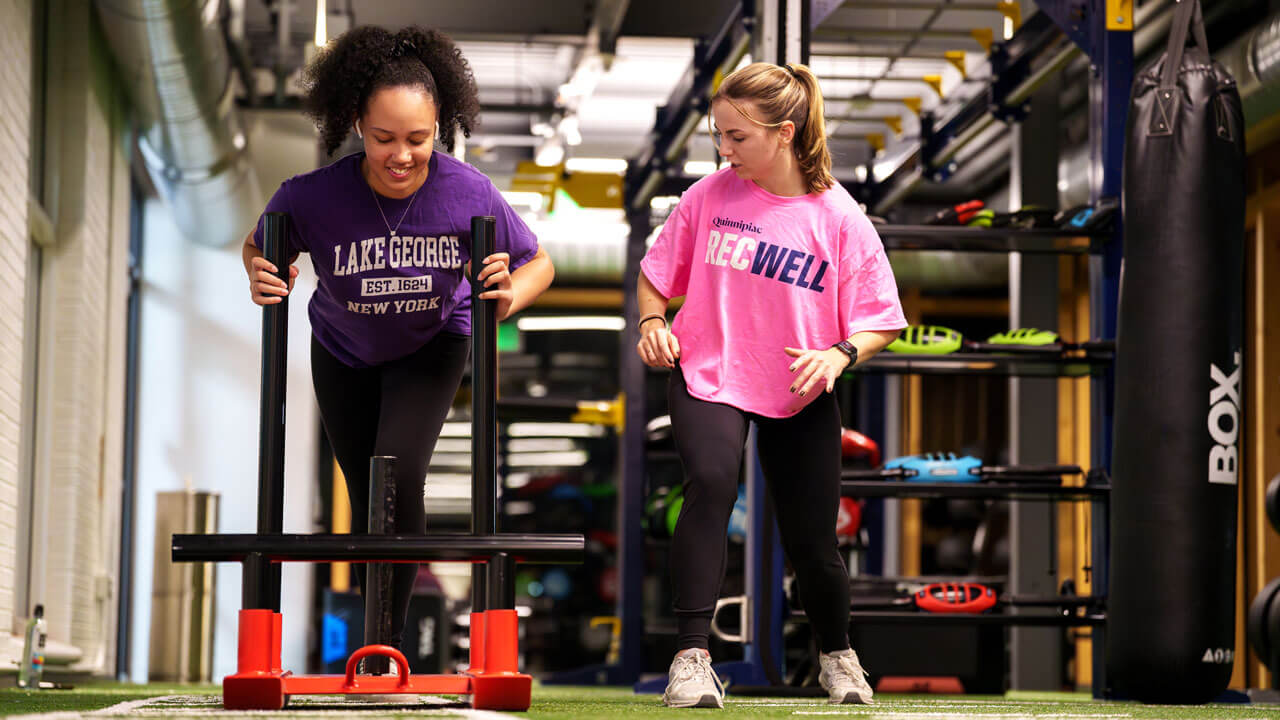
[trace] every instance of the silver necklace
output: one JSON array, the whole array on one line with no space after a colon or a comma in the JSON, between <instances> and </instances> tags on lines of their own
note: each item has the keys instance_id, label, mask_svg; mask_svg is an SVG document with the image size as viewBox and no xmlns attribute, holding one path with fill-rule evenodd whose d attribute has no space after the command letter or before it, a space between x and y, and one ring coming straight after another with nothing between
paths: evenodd
<instances>
[{"instance_id":1,"label":"silver necklace","mask_svg":"<svg viewBox=\"0 0 1280 720\"><path fill-rule=\"evenodd\" d=\"M398 236L398 230L406 217L418 193L421 189L422 185L415 191L411 197L410 201L395 228L392 229L387 219L378 199L376 191L369 185L371 193L381 216L388 230L389 237L393 237Z\"/></svg>"}]
</instances>

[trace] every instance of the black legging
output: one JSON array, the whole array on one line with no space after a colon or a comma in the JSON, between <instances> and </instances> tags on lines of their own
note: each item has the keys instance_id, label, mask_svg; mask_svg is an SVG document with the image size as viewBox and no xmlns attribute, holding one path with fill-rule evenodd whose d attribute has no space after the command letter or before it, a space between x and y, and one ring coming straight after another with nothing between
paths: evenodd
<instances>
[{"instance_id":1,"label":"black legging","mask_svg":"<svg viewBox=\"0 0 1280 720\"><path fill-rule=\"evenodd\" d=\"M800 598L823 653L847 649L850 609L848 572L838 552L835 526L840 494L840 416L834 396L823 392L792 418L767 418L729 406L691 397L678 365L671 375L668 390L669 409L676 446L684 469L683 504L673 536L670 557L678 631L678 649L707 648L711 619L725 570L727 526L737 495L742 453L750 422L756 422L758 455L776 511L784 551L795 572Z\"/></svg>"},{"instance_id":2,"label":"black legging","mask_svg":"<svg viewBox=\"0 0 1280 720\"><path fill-rule=\"evenodd\" d=\"M343 364L312 338L312 374L322 422L340 468L345 476L352 512L352 534L368 531L369 459L375 455L395 456L397 481L395 531L401 534L419 534L425 531L424 485L427 470L437 438L458 389L469 354L469 337L441 333L411 355L376 367L360 369ZM392 646L400 647L418 564L397 563L393 571ZM362 563L354 564L360 588L366 585L366 566Z\"/></svg>"}]
</instances>

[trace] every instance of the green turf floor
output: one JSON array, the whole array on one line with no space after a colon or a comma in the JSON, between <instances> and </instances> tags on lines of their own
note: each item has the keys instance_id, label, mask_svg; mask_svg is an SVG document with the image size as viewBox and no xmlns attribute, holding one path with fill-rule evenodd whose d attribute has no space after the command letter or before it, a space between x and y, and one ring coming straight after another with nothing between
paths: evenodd
<instances>
[{"instance_id":1,"label":"green turf floor","mask_svg":"<svg viewBox=\"0 0 1280 720\"><path fill-rule=\"evenodd\" d=\"M983 720L1008 720L1025 717L1057 720L1122 718L1139 720L1153 718L1173 720L1211 718L1231 720L1280 719L1280 705L1147 706L1131 703L1094 702L1087 694L1014 692L1004 696L962 696L878 695L875 707L827 705L822 698L727 697L725 710L675 710L662 707L657 695L636 695L627 689L586 687L535 687L530 711L511 715L536 720L580 720L613 718L715 716L725 718L796 719L848 716L885 719L972 718ZM132 701L169 696L179 696L125 712L113 712L107 717L179 718L241 716L245 713L221 713L217 686L183 686L99 684L85 684L72 690L31 692L14 689L0 690L0 716L52 713L87 713ZM415 707L352 704L337 696L295 699L285 711L270 714L282 718L345 715L364 717L465 717L469 714L459 705L438 704Z\"/></svg>"},{"instance_id":2,"label":"green turf floor","mask_svg":"<svg viewBox=\"0 0 1280 720\"><path fill-rule=\"evenodd\" d=\"M220 686L174 685L143 685L94 682L78 685L68 690L49 690L31 691L14 688L0 688L0 717L5 716L59 712L85 712L105 708L125 702L173 694L194 695L220 695Z\"/></svg>"}]
</instances>

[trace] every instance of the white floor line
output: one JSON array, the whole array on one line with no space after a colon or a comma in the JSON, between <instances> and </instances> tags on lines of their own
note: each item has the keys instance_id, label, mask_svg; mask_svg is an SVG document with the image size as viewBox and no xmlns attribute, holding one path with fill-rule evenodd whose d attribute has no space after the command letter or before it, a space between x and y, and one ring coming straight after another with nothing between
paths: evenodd
<instances>
[{"instance_id":1,"label":"white floor line","mask_svg":"<svg viewBox=\"0 0 1280 720\"><path fill-rule=\"evenodd\" d=\"M939 712L935 710L931 712L901 712L878 710L874 705L843 710L797 710L791 715L863 715L874 716L878 720L915 720L921 717L928 717L932 720L964 720L968 719L1005 720L1015 717L1026 717L1030 720L1041 720L1043 716L1051 719L1092 720L1122 720L1133 715L1103 715L1081 714L1077 712L1046 712L1046 714L1028 714L1028 712Z\"/></svg>"},{"instance_id":2,"label":"white floor line","mask_svg":"<svg viewBox=\"0 0 1280 720\"><path fill-rule=\"evenodd\" d=\"M124 713L131 712L145 704L164 698L170 698L179 696L158 696L149 698L137 699L123 702L101 709L90 711L60 711L48 713L41 713L10 716L5 720L68 720L77 719L92 715L107 715L119 712Z\"/></svg>"},{"instance_id":3,"label":"white floor line","mask_svg":"<svg viewBox=\"0 0 1280 720\"><path fill-rule=\"evenodd\" d=\"M166 695L127 701L93 711L67 711L11 716L4 720L81 720L85 718L171 717L178 718L243 717L261 717L282 720L299 717L308 718L322 716L328 720L348 717L357 720L368 720L372 717L403 716L416 716L454 717L469 720L509 720L519 716L487 710L479 710L457 705L457 701L431 696L424 696L420 705L380 706L348 703L340 696L298 696L291 698L289 706L279 711L229 711L221 708L221 695Z\"/></svg>"}]
</instances>

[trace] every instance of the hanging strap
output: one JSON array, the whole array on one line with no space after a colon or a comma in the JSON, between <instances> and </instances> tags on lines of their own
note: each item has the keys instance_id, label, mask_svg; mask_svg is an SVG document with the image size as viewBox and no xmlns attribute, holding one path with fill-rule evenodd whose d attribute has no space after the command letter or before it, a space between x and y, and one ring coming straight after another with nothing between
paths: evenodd
<instances>
[{"instance_id":1,"label":"hanging strap","mask_svg":"<svg viewBox=\"0 0 1280 720\"><path fill-rule=\"evenodd\" d=\"M1180 68L1189 30L1191 32L1196 43L1207 55L1209 52L1199 0L1178 0L1178 4L1168 40L1166 52L1166 61L1163 69L1160 86L1171 89L1176 83L1177 72Z\"/></svg>"},{"instance_id":2,"label":"hanging strap","mask_svg":"<svg viewBox=\"0 0 1280 720\"><path fill-rule=\"evenodd\" d=\"M1189 32L1205 54L1209 52L1199 0L1179 0L1170 32L1159 86L1156 90L1156 103L1147 134L1155 136L1166 136L1172 134L1178 95L1176 88L1177 74L1180 70Z\"/></svg>"}]
</instances>

